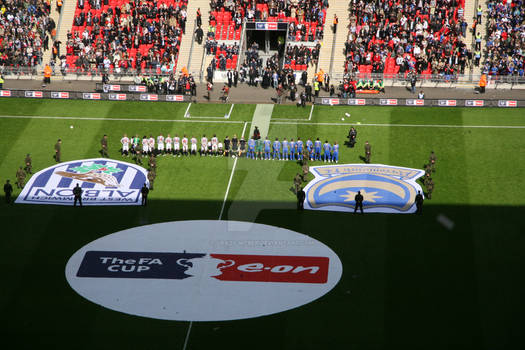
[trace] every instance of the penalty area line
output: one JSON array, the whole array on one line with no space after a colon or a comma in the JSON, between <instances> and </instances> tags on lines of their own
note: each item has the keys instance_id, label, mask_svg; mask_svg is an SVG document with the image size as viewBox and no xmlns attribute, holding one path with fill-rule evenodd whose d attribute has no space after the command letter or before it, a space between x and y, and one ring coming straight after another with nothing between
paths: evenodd
<instances>
[{"instance_id":1,"label":"penalty area line","mask_svg":"<svg viewBox=\"0 0 525 350\"><path fill-rule=\"evenodd\" d=\"M190 102L188 105L184 115L184 118L189 118L188 115L188 113L192 103Z\"/></svg>"}]
</instances>

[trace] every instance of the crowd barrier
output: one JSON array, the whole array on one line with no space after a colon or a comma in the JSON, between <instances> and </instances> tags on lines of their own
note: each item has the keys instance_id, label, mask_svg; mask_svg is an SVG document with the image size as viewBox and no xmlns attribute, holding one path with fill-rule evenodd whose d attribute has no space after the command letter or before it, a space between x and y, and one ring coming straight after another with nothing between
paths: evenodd
<instances>
[{"instance_id":1,"label":"crowd barrier","mask_svg":"<svg viewBox=\"0 0 525 350\"><path fill-rule=\"evenodd\" d=\"M134 93L116 92L82 92L60 91L19 90L0 90L0 97L6 98L13 97L39 99L71 99L94 100L130 101L178 102L191 102L191 96L187 95L161 95L150 93L142 93L138 94Z\"/></svg>"}]
</instances>

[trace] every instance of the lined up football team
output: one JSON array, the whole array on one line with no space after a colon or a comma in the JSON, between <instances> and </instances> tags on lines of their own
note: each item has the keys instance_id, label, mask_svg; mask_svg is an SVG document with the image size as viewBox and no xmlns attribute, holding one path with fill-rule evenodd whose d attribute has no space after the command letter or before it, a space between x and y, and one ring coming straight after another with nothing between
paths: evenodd
<instances>
[{"instance_id":1,"label":"lined up football team","mask_svg":"<svg viewBox=\"0 0 525 350\"><path fill-rule=\"evenodd\" d=\"M339 145L336 141L332 144L326 140L323 144L319 138L313 141L309 139L304 143L299 136L296 140L284 138L281 142L278 137L272 141L267 137L263 140L254 136L245 141L244 137L239 138L235 135L230 139L227 135L221 143L215 133L209 140L204 134L200 140L200 147L197 138L177 135L173 137L169 134L165 137L161 134L155 138L151 135L142 139L137 135L131 138L124 134L120 141L122 145L122 156L137 155L145 156L170 155L179 157L192 155L209 156L232 156L245 157L253 159L274 160L301 160L305 158L313 160L338 163L339 157Z\"/></svg>"}]
</instances>

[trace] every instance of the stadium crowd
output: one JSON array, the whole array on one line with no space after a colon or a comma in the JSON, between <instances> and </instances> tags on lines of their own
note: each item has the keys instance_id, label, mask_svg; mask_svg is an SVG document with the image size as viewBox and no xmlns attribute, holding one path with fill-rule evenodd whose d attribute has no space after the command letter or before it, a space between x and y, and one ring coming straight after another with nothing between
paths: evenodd
<instances>
[{"instance_id":1,"label":"stadium crowd","mask_svg":"<svg viewBox=\"0 0 525 350\"><path fill-rule=\"evenodd\" d=\"M320 48L320 44L313 47L309 47L302 45L288 45L285 52L284 57L284 64L290 66L292 70L306 70L310 64L311 65L315 66L318 61Z\"/></svg>"},{"instance_id":2,"label":"stadium crowd","mask_svg":"<svg viewBox=\"0 0 525 350\"><path fill-rule=\"evenodd\" d=\"M5 66L26 66L33 67L41 63L44 50L47 50L49 46L49 35L55 30L55 23L49 16L51 7L49 2L41 0L31 0L27 1L13 0L4 0L0 2L0 65Z\"/></svg>"},{"instance_id":3,"label":"stadium crowd","mask_svg":"<svg viewBox=\"0 0 525 350\"><path fill-rule=\"evenodd\" d=\"M488 2L486 60L484 67L484 73L491 75L513 75L524 76L525 62L525 1L521 0L499 1L492 0Z\"/></svg>"},{"instance_id":4,"label":"stadium crowd","mask_svg":"<svg viewBox=\"0 0 525 350\"><path fill-rule=\"evenodd\" d=\"M152 69L167 73L175 70L182 35L185 31L187 0L174 1L170 0L137 1L119 0L92 0L88 1L78 0L72 31L68 33L67 50L67 64L84 69L97 69L110 72L113 68L116 72L130 68L136 69L140 72L145 69Z\"/></svg>"},{"instance_id":5,"label":"stadium crowd","mask_svg":"<svg viewBox=\"0 0 525 350\"><path fill-rule=\"evenodd\" d=\"M362 0L353 0L349 2L350 21L348 38L345 44L345 53L347 57L345 71L351 73L389 73L394 74L414 71L421 74L437 74L447 76L464 72L468 62L472 55L461 39L465 34L463 14L464 0L421 0L417 1L401 0L392 1L380 0L369 2Z\"/></svg>"}]
</instances>

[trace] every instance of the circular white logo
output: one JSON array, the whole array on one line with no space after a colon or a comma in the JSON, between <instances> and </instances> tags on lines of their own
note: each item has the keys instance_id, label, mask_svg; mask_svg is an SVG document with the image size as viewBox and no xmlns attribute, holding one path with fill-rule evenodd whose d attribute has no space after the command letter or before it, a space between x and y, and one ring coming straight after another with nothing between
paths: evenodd
<instances>
[{"instance_id":1,"label":"circular white logo","mask_svg":"<svg viewBox=\"0 0 525 350\"><path fill-rule=\"evenodd\" d=\"M71 257L66 266L66 278L72 288L86 299L113 310L135 315L160 319L186 321L208 321L231 320L263 316L295 308L308 303L324 295L337 284L342 274L342 265L337 255L326 245L305 235L285 229L267 225L233 221L200 220L171 222L137 227L105 236L84 246Z\"/></svg>"}]
</instances>

